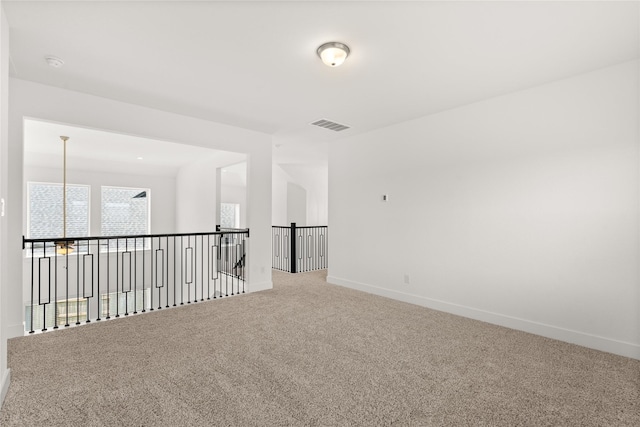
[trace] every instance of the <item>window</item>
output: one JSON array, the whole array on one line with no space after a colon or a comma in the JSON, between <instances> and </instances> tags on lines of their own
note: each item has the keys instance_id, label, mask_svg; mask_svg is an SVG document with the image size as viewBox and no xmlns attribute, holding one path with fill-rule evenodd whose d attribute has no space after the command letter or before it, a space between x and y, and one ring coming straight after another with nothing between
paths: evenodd
<instances>
[{"instance_id":1,"label":"window","mask_svg":"<svg viewBox=\"0 0 640 427\"><path fill-rule=\"evenodd\" d=\"M221 203L220 210L220 224L221 228L239 228L240 214L239 216L240 205L232 203Z\"/></svg>"},{"instance_id":2,"label":"window","mask_svg":"<svg viewBox=\"0 0 640 427\"><path fill-rule=\"evenodd\" d=\"M149 234L149 202L150 190L138 188L102 187L102 209L101 236L128 236ZM142 249L144 244L144 239L118 239L110 241L110 249L115 249L124 250L133 248Z\"/></svg>"},{"instance_id":3,"label":"window","mask_svg":"<svg viewBox=\"0 0 640 427\"><path fill-rule=\"evenodd\" d=\"M63 185L58 183L42 183L28 182L28 236L33 239L46 238L57 238L63 236ZM83 185L74 185L67 184L67 212L66 237L85 237L89 235L89 186Z\"/></svg>"},{"instance_id":4,"label":"window","mask_svg":"<svg viewBox=\"0 0 640 427\"><path fill-rule=\"evenodd\" d=\"M102 187L102 219L101 234L105 236L128 235L136 235L149 234L149 211L148 207L149 193L149 189L106 187Z\"/></svg>"}]
</instances>

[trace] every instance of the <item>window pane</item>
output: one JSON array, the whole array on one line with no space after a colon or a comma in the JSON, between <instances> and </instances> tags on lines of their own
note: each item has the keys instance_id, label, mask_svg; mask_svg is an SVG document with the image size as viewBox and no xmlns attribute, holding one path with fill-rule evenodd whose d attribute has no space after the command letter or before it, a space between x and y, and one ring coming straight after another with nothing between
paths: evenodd
<instances>
[{"instance_id":1,"label":"window pane","mask_svg":"<svg viewBox=\"0 0 640 427\"><path fill-rule=\"evenodd\" d=\"M29 225L28 233L30 238L55 238L63 236L63 185L55 183L28 183ZM81 185L71 185L67 184L67 224L66 237L86 237L89 233L89 187Z\"/></svg>"},{"instance_id":2,"label":"window pane","mask_svg":"<svg viewBox=\"0 0 640 427\"><path fill-rule=\"evenodd\" d=\"M101 236L129 236L149 234L149 208L148 204L150 189L130 188L102 187L102 213ZM103 246L102 250L111 250L126 251L134 249L144 249L147 244L146 239L138 239L128 238L126 239L114 239L109 241L108 248Z\"/></svg>"},{"instance_id":3,"label":"window pane","mask_svg":"<svg viewBox=\"0 0 640 427\"><path fill-rule=\"evenodd\" d=\"M102 236L131 235L149 234L148 215L149 189L102 187L102 216L101 232Z\"/></svg>"},{"instance_id":4,"label":"window pane","mask_svg":"<svg viewBox=\"0 0 640 427\"><path fill-rule=\"evenodd\" d=\"M239 204L227 203L221 203L220 210L220 224L221 228L239 228Z\"/></svg>"}]
</instances>

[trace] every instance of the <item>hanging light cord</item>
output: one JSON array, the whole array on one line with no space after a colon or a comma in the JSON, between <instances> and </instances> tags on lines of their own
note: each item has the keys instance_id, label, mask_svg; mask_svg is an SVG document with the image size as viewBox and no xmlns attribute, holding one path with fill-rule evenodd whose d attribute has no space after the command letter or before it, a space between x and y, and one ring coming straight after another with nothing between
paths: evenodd
<instances>
[{"instance_id":1,"label":"hanging light cord","mask_svg":"<svg viewBox=\"0 0 640 427\"><path fill-rule=\"evenodd\" d=\"M67 216L66 213L67 200L66 169L66 143L69 138L65 136L61 136L63 143L63 238L66 238L66 230L67 226L66 221ZM67 246L67 242L64 240L65 247Z\"/></svg>"}]
</instances>

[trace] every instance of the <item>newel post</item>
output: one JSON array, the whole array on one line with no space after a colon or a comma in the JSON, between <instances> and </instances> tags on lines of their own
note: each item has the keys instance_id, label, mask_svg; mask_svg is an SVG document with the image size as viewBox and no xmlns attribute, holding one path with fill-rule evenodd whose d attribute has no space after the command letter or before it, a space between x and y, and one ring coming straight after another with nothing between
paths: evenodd
<instances>
[{"instance_id":1,"label":"newel post","mask_svg":"<svg viewBox=\"0 0 640 427\"><path fill-rule=\"evenodd\" d=\"M290 238L290 249L291 251L290 256L291 264L290 273L297 273L297 265L296 234L296 223L292 221L291 225Z\"/></svg>"}]
</instances>

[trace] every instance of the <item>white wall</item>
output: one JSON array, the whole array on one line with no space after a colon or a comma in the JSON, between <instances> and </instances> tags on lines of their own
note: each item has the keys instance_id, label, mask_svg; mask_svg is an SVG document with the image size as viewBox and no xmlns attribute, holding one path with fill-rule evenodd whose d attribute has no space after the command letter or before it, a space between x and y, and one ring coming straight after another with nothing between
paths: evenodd
<instances>
[{"instance_id":1,"label":"white wall","mask_svg":"<svg viewBox=\"0 0 640 427\"><path fill-rule=\"evenodd\" d=\"M307 192L302 186L288 181L287 186L287 224L295 223L299 226L306 226L307 206Z\"/></svg>"},{"instance_id":2,"label":"white wall","mask_svg":"<svg viewBox=\"0 0 640 427\"><path fill-rule=\"evenodd\" d=\"M272 215L275 225L287 225L291 222L289 217L304 218L297 221L298 225L327 225L328 217L328 169L326 165L302 164L274 164L273 168L272 193L273 198ZM288 193L290 189L290 184L294 184L303 189L305 193L304 198L304 209L298 205L301 192L293 190L293 196L296 200L292 202L288 200Z\"/></svg>"},{"instance_id":3,"label":"white wall","mask_svg":"<svg viewBox=\"0 0 640 427\"><path fill-rule=\"evenodd\" d=\"M176 210L178 230L184 233L213 231L219 223L219 214L218 203L223 202L241 204L241 210L240 227L247 228L247 213L248 207L246 197L247 193L246 184L242 188L232 185L225 185L225 174L221 174L220 170L230 162L237 162L245 159L245 156L232 153L218 153L210 158L202 159L184 166L179 170L176 179Z\"/></svg>"},{"instance_id":4,"label":"white wall","mask_svg":"<svg viewBox=\"0 0 640 427\"><path fill-rule=\"evenodd\" d=\"M335 143L330 147L329 178L330 261L329 281L335 283L640 359L639 220L639 64L635 61L429 116ZM381 202L382 194L389 194L389 202Z\"/></svg>"},{"instance_id":5,"label":"white wall","mask_svg":"<svg viewBox=\"0 0 640 427\"><path fill-rule=\"evenodd\" d=\"M67 183L89 185L91 198L90 211L90 236L101 236L101 186L144 188L150 189L150 206L151 218L150 234L172 233L176 232L175 208L176 204L176 187L175 178L167 176L152 176L128 174L116 174L97 171L90 171L67 169ZM25 188L23 206L23 234L27 236L27 194L26 183L30 181L37 182L62 182L62 172L60 168L47 168L31 166L24 166L24 173Z\"/></svg>"},{"instance_id":6,"label":"white wall","mask_svg":"<svg viewBox=\"0 0 640 427\"><path fill-rule=\"evenodd\" d=\"M23 117L31 118L156 139L246 154L248 161L248 201L247 224L252 231L248 249L248 291L271 288L271 136L220 124L93 96L16 79L10 79L8 174L8 213L11 223L5 240L10 250L6 251L7 279L2 282L3 299L2 324L10 337L22 334L21 291L22 276L21 225L23 200Z\"/></svg>"},{"instance_id":7,"label":"white wall","mask_svg":"<svg viewBox=\"0 0 640 427\"><path fill-rule=\"evenodd\" d=\"M303 187L306 192L306 225L327 225L328 217L328 165L284 164L280 166L292 180L295 183Z\"/></svg>"},{"instance_id":8,"label":"white wall","mask_svg":"<svg viewBox=\"0 0 640 427\"><path fill-rule=\"evenodd\" d=\"M14 202L9 198L9 146L8 139L9 107L8 103L9 83L9 26L0 0L0 197L8 203ZM8 287L11 282L11 276L9 272L10 261L8 256L9 244L8 236L10 215L0 216L0 406L3 401L9 386L10 371L7 367L7 340L10 336L8 313L9 307L14 301L11 297ZM13 216L12 221L16 221L18 217Z\"/></svg>"},{"instance_id":9,"label":"white wall","mask_svg":"<svg viewBox=\"0 0 640 427\"><path fill-rule=\"evenodd\" d=\"M237 185L225 185L224 182L221 188L221 203L229 203L238 204L240 212L239 224L239 228L246 228L246 187Z\"/></svg>"},{"instance_id":10,"label":"white wall","mask_svg":"<svg viewBox=\"0 0 640 427\"><path fill-rule=\"evenodd\" d=\"M223 166L220 172L220 203L227 203L239 205L239 228L246 228L247 195L246 176L247 175L246 162L243 161L235 164Z\"/></svg>"},{"instance_id":11,"label":"white wall","mask_svg":"<svg viewBox=\"0 0 640 427\"><path fill-rule=\"evenodd\" d=\"M214 159L203 159L203 160L181 167L176 177L176 203L175 207L177 228L177 233L206 232L215 230L216 222L216 171L217 165Z\"/></svg>"},{"instance_id":12,"label":"white wall","mask_svg":"<svg viewBox=\"0 0 640 427\"><path fill-rule=\"evenodd\" d=\"M287 184L290 179L278 164L274 164L272 174L273 174L272 181L272 215L273 225L282 226L290 225L287 222Z\"/></svg>"}]
</instances>

